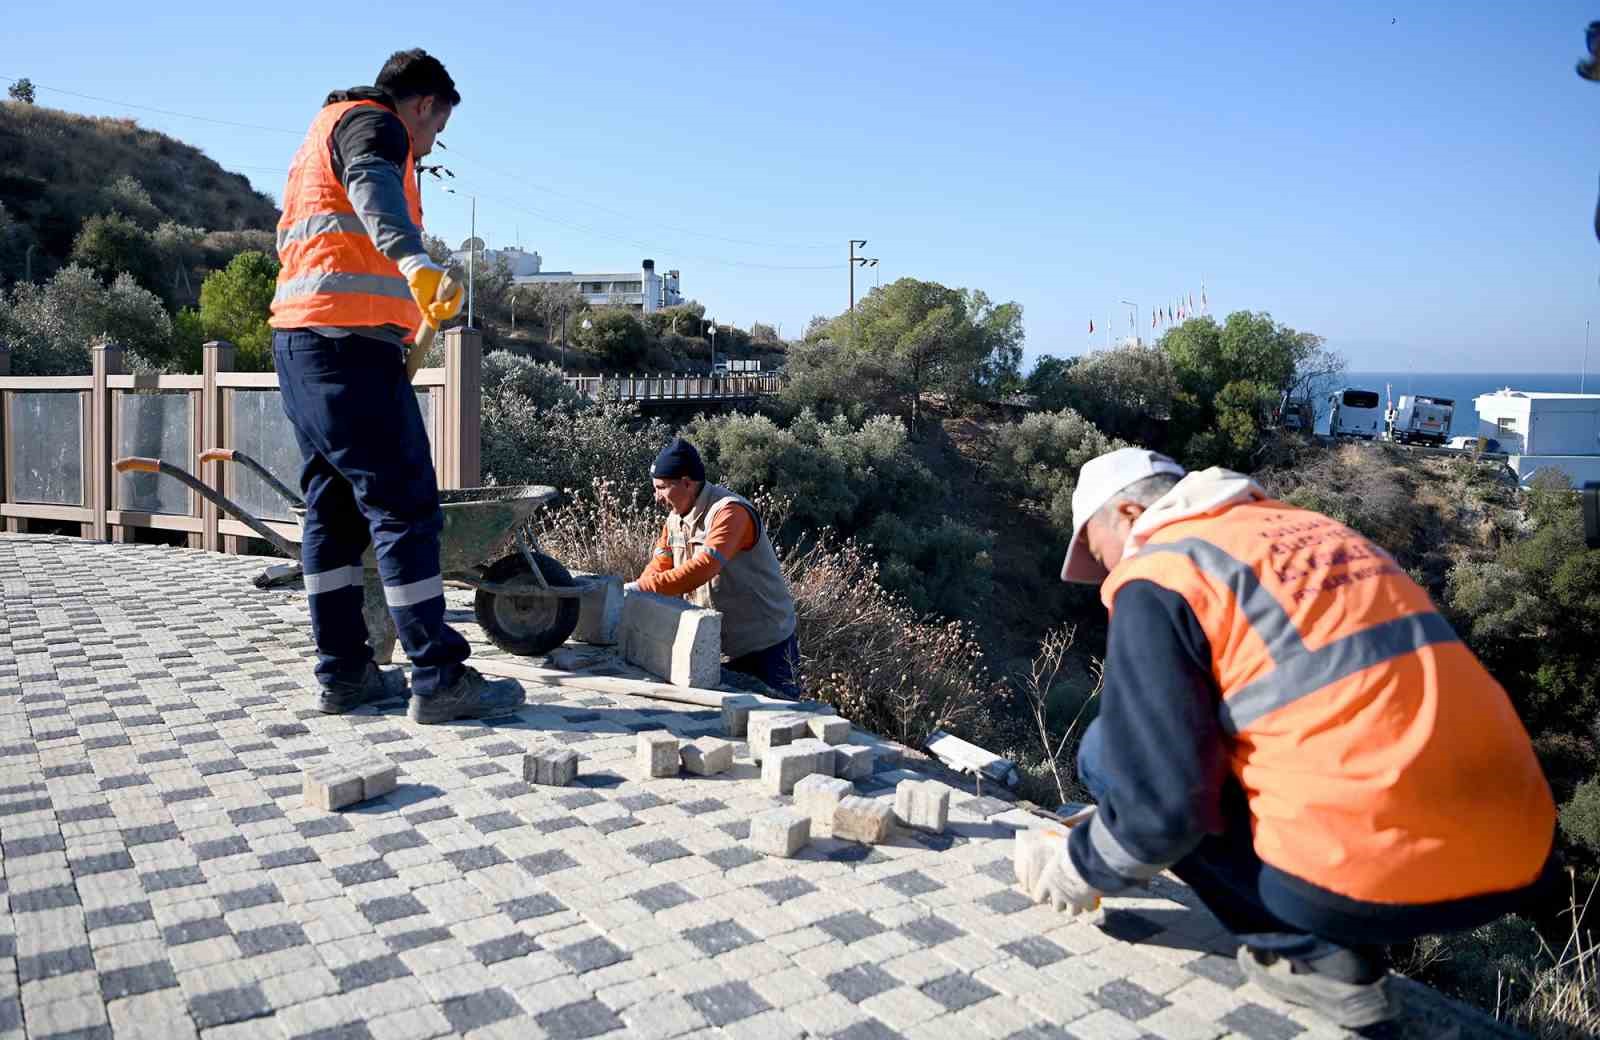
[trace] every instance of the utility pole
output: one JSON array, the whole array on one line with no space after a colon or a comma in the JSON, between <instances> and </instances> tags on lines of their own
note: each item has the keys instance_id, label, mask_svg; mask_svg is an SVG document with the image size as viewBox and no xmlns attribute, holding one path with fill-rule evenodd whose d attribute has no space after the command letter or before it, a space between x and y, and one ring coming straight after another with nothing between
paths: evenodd
<instances>
[{"instance_id":1,"label":"utility pole","mask_svg":"<svg viewBox=\"0 0 1600 1040\"><path fill-rule=\"evenodd\" d=\"M478 249L478 242L475 230L475 194L471 197L471 224L468 273L469 282L468 289L468 313L467 326L471 328L475 327L473 317L475 260Z\"/></svg>"},{"instance_id":2,"label":"utility pole","mask_svg":"<svg viewBox=\"0 0 1600 1040\"><path fill-rule=\"evenodd\" d=\"M1580 394L1585 393L1587 363L1589 354L1590 325L1590 321L1586 320L1585 348L1583 364L1580 376Z\"/></svg>"},{"instance_id":3,"label":"utility pole","mask_svg":"<svg viewBox=\"0 0 1600 1040\"><path fill-rule=\"evenodd\" d=\"M1139 305L1133 301L1121 300L1121 303L1128 306L1132 309L1131 321L1132 321L1135 334L1135 342L1138 346L1139 338L1139 328L1138 323L1139 309Z\"/></svg>"},{"instance_id":4,"label":"utility pole","mask_svg":"<svg viewBox=\"0 0 1600 1040\"><path fill-rule=\"evenodd\" d=\"M849 258L848 262L849 280L849 312L851 320L851 332L852 346L856 337L857 331L854 313L854 272L859 261L855 251L859 247L864 247L867 241L851 239L849 243Z\"/></svg>"}]
</instances>

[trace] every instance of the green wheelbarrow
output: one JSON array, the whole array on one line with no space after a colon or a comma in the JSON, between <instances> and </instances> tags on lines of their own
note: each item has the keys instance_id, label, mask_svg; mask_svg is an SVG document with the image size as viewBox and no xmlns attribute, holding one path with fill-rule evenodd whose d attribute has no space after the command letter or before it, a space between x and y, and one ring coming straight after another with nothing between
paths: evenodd
<instances>
[{"instance_id":1,"label":"green wheelbarrow","mask_svg":"<svg viewBox=\"0 0 1600 1040\"><path fill-rule=\"evenodd\" d=\"M526 521L541 508L560 499L560 492L548 486L529 485L440 490L444 523L440 538L441 572L443 578L475 589L474 616L490 640L506 652L526 656L546 654L566 641L578 626L580 587L562 563L544 553L522 532ZM156 458L124 457L113 463L117 473L154 472L176 479L223 512L239 520L289 558L299 561L300 546L182 467ZM380 664L391 663L397 635L384 596L373 549L369 544L363 559L364 579L363 611L375 657ZM304 520L304 499L254 459L234 449L210 449L200 454L199 462L232 462L253 472L288 502L296 518Z\"/></svg>"}]
</instances>

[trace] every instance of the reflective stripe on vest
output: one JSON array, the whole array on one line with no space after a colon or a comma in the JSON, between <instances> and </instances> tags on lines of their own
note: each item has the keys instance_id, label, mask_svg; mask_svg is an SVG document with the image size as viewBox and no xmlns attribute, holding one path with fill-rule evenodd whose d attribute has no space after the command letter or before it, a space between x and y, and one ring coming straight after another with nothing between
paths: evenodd
<instances>
[{"instance_id":1,"label":"reflective stripe on vest","mask_svg":"<svg viewBox=\"0 0 1600 1040\"><path fill-rule=\"evenodd\" d=\"M341 118L359 107L385 107L371 101L336 102L321 109L293 159L284 193L283 212L277 227L277 247L281 265L269 323L275 329L314 327L361 328L388 326L415 329L421 316L397 264L378 251L334 170L330 139ZM409 154L401 175L408 217L419 229L422 225L421 196L412 170L415 158Z\"/></svg>"},{"instance_id":2,"label":"reflective stripe on vest","mask_svg":"<svg viewBox=\"0 0 1600 1040\"><path fill-rule=\"evenodd\" d=\"M1213 544L1197 538L1184 538L1172 542L1147 544L1139 554L1171 553L1182 556L1232 593L1244 617L1264 643L1275 664L1270 673L1226 695L1219 710L1222 728L1235 735L1269 714L1352 674L1430 645L1459 641L1449 622L1435 612L1414 614L1384 622L1341 638L1317 650L1309 649L1278 600L1263 587L1254 569Z\"/></svg>"}]
</instances>

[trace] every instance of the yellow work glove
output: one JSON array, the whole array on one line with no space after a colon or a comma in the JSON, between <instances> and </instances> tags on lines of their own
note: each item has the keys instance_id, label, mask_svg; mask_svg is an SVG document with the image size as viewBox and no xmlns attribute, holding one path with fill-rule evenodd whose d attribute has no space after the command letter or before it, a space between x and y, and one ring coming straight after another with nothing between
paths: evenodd
<instances>
[{"instance_id":1,"label":"yellow work glove","mask_svg":"<svg viewBox=\"0 0 1600 1040\"><path fill-rule=\"evenodd\" d=\"M1067 912L1072 916L1096 910L1100 905L1102 894L1086 882L1072 863L1067 851L1068 831L1052 827L1039 827L1018 832L1015 837L1014 866L1018 882L1029 897L1038 903L1050 903L1056 910Z\"/></svg>"},{"instance_id":2,"label":"yellow work glove","mask_svg":"<svg viewBox=\"0 0 1600 1040\"><path fill-rule=\"evenodd\" d=\"M446 272L445 268L435 263L424 254L407 258L400 265L408 283L410 290L422 313L423 319L436 327L460 312L464 298L464 289L458 286L452 295L444 299L438 299L439 288Z\"/></svg>"}]
</instances>

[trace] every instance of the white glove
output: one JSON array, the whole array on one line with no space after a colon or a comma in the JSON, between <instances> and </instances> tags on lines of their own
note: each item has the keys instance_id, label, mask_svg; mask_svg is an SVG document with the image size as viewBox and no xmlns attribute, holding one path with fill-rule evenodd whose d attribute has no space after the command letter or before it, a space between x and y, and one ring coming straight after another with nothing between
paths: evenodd
<instances>
[{"instance_id":1,"label":"white glove","mask_svg":"<svg viewBox=\"0 0 1600 1040\"><path fill-rule=\"evenodd\" d=\"M1049 902L1056 910L1068 912L1073 916L1099 908L1102 894L1085 881L1072 863L1067 851L1067 831L1053 827L1040 827L1019 832L1015 838L1014 865L1017 878L1026 894L1037 903Z\"/></svg>"},{"instance_id":2,"label":"white glove","mask_svg":"<svg viewBox=\"0 0 1600 1040\"><path fill-rule=\"evenodd\" d=\"M641 590L638 581L630 581L623 584L623 591L625 595L640 592Z\"/></svg>"}]
</instances>

